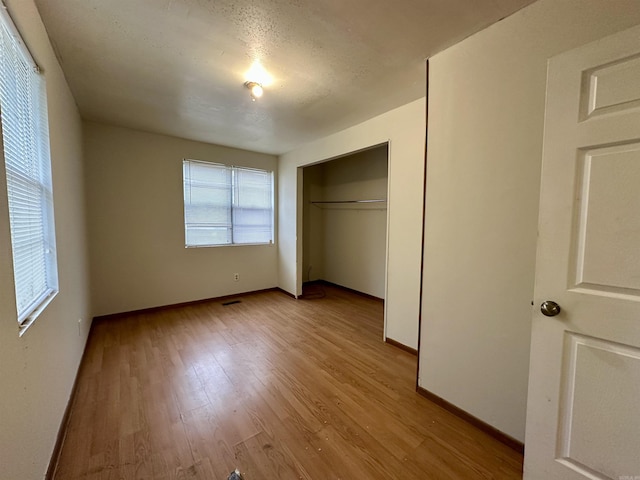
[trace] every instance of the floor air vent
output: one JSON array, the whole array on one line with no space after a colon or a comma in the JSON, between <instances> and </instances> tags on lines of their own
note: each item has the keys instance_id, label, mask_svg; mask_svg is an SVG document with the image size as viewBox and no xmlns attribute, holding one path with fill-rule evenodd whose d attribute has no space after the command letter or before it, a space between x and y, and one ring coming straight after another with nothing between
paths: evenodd
<instances>
[{"instance_id":1,"label":"floor air vent","mask_svg":"<svg viewBox=\"0 0 640 480\"><path fill-rule=\"evenodd\" d=\"M241 303L241 300L233 300L229 301L222 303L223 306L227 306L235 304Z\"/></svg>"}]
</instances>

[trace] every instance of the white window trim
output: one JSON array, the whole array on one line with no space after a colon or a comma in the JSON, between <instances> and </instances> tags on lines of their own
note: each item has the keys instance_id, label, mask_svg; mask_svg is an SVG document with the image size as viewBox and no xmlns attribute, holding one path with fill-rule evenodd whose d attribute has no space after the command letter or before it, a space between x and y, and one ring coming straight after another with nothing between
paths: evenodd
<instances>
[{"instance_id":1,"label":"white window trim","mask_svg":"<svg viewBox=\"0 0 640 480\"><path fill-rule=\"evenodd\" d=\"M53 256L51 262L53 271L44 271L47 278L47 289L36 298L19 314L17 310L18 305L16 300L16 317L19 328L18 332L21 337L51 302L59 291L53 210L51 168L49 147L48 120L46 100L46 86L42 78L43 97L41 98L40 111L36 112L39 116L38 122L42 122L40 133L44 133L46 137L46 142L42 142L43 138L38 139L41 145L41 153L46 155L46 178L51 198L45 199L42 214L45 219L44 224L46 243L45 255ZM26 64L37 74L42 74L42 70L35 61L9 14L6 6L0 2L0 23L10 36ZM0 140L0 147L3 158L2 172L6 184L7 174L4 156L4 142ZM15 271L13 255L13 247L11 247L11 270L10 274L15 286ZM9 203L1 202L9 208ZM9 193L4 188L2 192ZM47 149L44 154L43 149Z\"/></svg>"},{"instance_id":2,"label":"white window trim","mask_svg":"<svg viewBox=\"0 0 640 480\"><path fill-rule=\"evenodd\" d=\"M198 163L206 165L210 165L229 168L236 168L248 170L252 170L269 173L271 177L271 240L268 242L242 243L228 243L191 245L187 243L186 232L187 228L186 219L186 205L184 202L184 190L183 193L183 222L185 246L186 249L230 247L263 246L274 246L276 233L275 212L275 173L273 170L265 169L213 162L188 158L184 158L182 162L183 168L183 190L184 188L184 164L187 162Z\"/></svg>"}]
</instances>

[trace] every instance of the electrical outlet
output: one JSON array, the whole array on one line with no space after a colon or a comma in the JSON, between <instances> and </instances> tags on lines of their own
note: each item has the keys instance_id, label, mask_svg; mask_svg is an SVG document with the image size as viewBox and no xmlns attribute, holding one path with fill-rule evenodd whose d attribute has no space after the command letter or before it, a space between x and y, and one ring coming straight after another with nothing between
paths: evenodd
<instances>
[{"instance_id":1,"label":"electrical outlet","mask_svg":"<svg viewBox=\"0 0 640 480\"><path fill-rule=\"evenodd\" d=\"M239 281L240 278L239 273L234 273L233 277L235 282Z\"/></svg>"}]
</instances>

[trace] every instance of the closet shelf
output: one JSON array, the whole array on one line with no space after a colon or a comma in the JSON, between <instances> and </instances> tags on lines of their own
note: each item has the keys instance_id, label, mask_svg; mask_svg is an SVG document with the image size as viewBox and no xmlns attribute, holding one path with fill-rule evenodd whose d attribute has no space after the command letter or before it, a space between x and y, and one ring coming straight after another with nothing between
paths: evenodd
<instances>
[{"instance_id":1,"label":"closet shelf","mask_svg":"<svg viewBox=\"0 0 640 480\"><path fill-rule=\"evenodd\" d=\"M320 209L335 210L387 210L387 199L363 199L361 200L339 200L317 201L309 201L309 203Z\"/></svg>"},{"instance_id":2,"label":"closet shelf","mask_svg":"<svg viewBox=\"0 0 640 480\"><path fill-rule=\"evenodd\" d=\"M366 199L364 200L351 200L329 201L310 201L310 203L315 205L320 204L343 204L366 203L386 203L387 199Z\"/></svg>"}]
</instances>

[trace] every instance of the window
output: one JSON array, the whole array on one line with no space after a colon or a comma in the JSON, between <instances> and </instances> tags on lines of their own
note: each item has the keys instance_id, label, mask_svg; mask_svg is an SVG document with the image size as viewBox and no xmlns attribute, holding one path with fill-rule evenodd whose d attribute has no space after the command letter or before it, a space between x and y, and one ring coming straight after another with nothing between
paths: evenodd
<instances>
[{"instance_id":1,"label":"window","mask_svg":"<svg viewBox=\"0 0 640 480\"><path fill-rule=\"evenodd\" d=\"M273 172L263 170L232 166L193 160L183 160L185 223L185 243L187 247L248 244L266 244L273 243Z\"/></svg>"},{"instance_id":2,"label":"window","mask_svg":"<svg viewBox=\"0 0 640 480\"><path fill-rule=\"evenodd\" d=\"M24 331L57 293L58 286L53 207L46 95L44 78L28 52L6 10L0 7L0 108L4 157L7 188L14 281L18 321Z\"/></svg>"}]
</instances>

